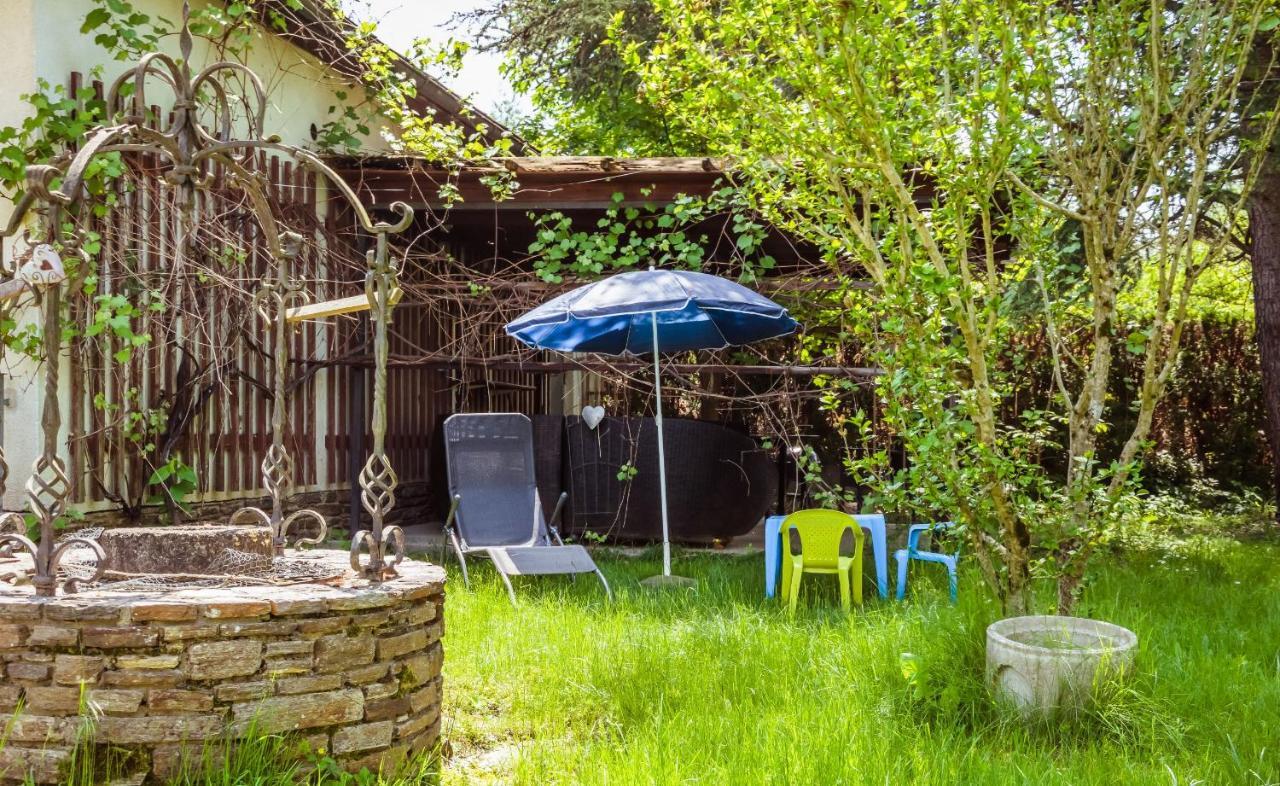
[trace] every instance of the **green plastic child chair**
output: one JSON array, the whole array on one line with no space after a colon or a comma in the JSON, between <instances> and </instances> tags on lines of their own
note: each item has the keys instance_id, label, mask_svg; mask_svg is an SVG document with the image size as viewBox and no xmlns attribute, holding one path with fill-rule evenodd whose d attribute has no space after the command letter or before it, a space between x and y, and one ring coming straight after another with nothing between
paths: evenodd
<instances>
[{"instance_id":1,"label":"green plastic child chair","mask_svg":"<svg viewBox=\"0 0 1280 786\"><path fill-rule=\"evenodd\" d=\"M839 584L842 608L847 612L850 608L850 594L858 604L862 604L862 574L864 533L850 516L839 511L816 509L795 511L783 521L780 534L783 548L781 592L783 600L788 601L791 614L795 612L802 577L804 573L836 575ZM841 543L846 532L852 532L855 544L853 556L842 556L840 552ZM790 533L794 530L799 535L800 553L793 553Z\"/></svg>"}]
</instances>

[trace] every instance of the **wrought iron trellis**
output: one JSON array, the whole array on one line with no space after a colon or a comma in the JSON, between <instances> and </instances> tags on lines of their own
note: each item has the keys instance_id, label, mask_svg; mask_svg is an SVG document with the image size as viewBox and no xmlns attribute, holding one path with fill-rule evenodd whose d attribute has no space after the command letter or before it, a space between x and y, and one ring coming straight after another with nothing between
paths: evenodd
<instances>
[{"instance_id":1,"label":"wrought iron trellis","mask_svg":"<svg viewBox=\"0 0 1280 786\"><path fill-rule=\"evenodd\" d=\"M284 502L293 481L293 460L285 445L285 412L287 405L286 371L288 364L289 325L286 316L291 305L305 300L306 296L298 282L292 278L292 267L301 249L302 237L292 231L282 234L282 252L278 257L275 275L264 279L254 297L255 309L273 339L272 443L261 463L262 481L271 502L270 513L256 507L242 508L231 516L232 523L246 519L259 521L272 530L276 555L282 555L288 542L288 533L295 522L310 520L318 524L318 531L312 538L299 538L295 546L312 545L322 542L327 531L325 519L316 511L302 508L285 517Z\"/></svg>"},{"instance_id":2,"label":"wrought iron trellis","mask_svg":"<svg viewBox=\"0 0 1280 786\"><path fill-rule=\"evenodd\" d=\"M107 115L113 123L92 128L75 150L46 163L27 166L27 188L1 238L16 237L32 214L42 217L47 232L63 256L74 254L89 262L80 233L63 231L63 216L74 215L90 197L84 183L92 161L110 153L146 154L166 163L162 182L180 191L179 241L174 252L182 256L193 239L195 191L209 189L217 169L245 195L275 269L264 276L254 304L272 333L275 370L272 407L273 442L261 465L264 486L271 500L271 512L247 507L232 517L254 519L271 528L278 554L283 551L291 525L308 517L323 523L321 515L305 509L285 516L285 503L292 480L292 460L285 447L286 371L288 363L288 308L306 297L291 272L303 238L282 228L270 205L264 176L252 163L261 153L288 158L322 178L349 204L361 229L377 239L368 256L365 289L375 333L374 447L361 475L362 500L373 524L352 539L351 566L374 581L388 577L405 555L401 529L383 524L395 501L396 475L385 453L388 326L394 306L399 266L390 259L388 236L406 231L414 219L413 209L401 201L390 205L396 221L374 221L349 184L314 153L263 134L268 96L259 77L245 65L221 60L195 73L191 67L190 3L184 1L178 59L161 52L148 53L113 82L106 96ZM96 580L104 570L102 549L93 541L71 538L56 543L54 526L70 497L71 481L57 448L60 417L58 378L62 342L59 317L64 277L38 275L22 282L43 309L45 373L42 449L26 487L29 504L40 525L37 543L20 532L0 533L0 546L28 551L34 562L32 583L40 596L56 594L58 563L72 548L90 548L97 560ZM164 83L175 96L168 118L148 116L148 80ZM19 515L0 516L0 529L26 525ZM11 273L0 247L0 273ZM248 126L242 137L235 134L237 121ZM74 593L77 584L68 579L62 589ZM0 454L0 483L8 471ZM236 82L248 86L238 94Z\"/></svg>"}]
</instances>

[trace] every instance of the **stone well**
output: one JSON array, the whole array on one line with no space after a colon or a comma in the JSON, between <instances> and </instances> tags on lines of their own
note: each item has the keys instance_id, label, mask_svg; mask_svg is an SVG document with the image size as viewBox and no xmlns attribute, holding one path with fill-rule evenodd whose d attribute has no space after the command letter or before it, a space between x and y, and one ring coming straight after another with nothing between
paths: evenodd
<instances>
[{"instance_id":1,"label":"stone well","mask_svg":"<svg viewBox=\"0 0 1280 786\"><path fill-rule=\"evenodd\" d=\"M442 653L444 570L424 562L403 561L397 578L375 585L353 576L344 552L316 551L315 559L334 567L333 583L132 591L100 588L54 598L37 598L30 586L0 585L0 651L5 672L0 684L0 710L13 715L8 737L0 754L0 782L32 778L39 783L59 783L79 734L91 727L94 741L124 752L134 781L162 782L181 768L183 760L255 728L260 733L296 733L352 769L390 770L410 755L433 747L439 738Z\"/></svg>"}]
</instances>

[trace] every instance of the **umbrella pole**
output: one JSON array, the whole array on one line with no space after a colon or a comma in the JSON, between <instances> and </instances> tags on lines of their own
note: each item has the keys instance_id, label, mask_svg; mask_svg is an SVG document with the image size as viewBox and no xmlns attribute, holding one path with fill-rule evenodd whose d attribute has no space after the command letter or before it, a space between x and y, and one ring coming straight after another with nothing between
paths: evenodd
<instances>
[{"instance_id":1,"label":"umbrella pole","mask_svg":"<svg viewBox=\"0 0 1280 786\"><path fill-rule=\"evenodd\" d=\"M655 384L655 417L657 432L660 495L662 518L663 552L663 576L671 576L671 563L665 457L662 406L662 389L661 385L657 312L651 312L651 319L653 343Z\"/></svg>"}]
</instances>

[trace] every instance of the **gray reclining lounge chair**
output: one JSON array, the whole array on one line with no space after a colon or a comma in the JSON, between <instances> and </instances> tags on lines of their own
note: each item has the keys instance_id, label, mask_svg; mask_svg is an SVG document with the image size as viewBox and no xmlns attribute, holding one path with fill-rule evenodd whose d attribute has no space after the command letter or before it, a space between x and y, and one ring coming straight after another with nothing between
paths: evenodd
<instances>
[{"instance_id":1,"label":"gray reclining lounge chair","mask_svg":"<svg viewBox=\"0 0 1280 786\"><path fill-rule=\"evenodd\" d=\"M535 483L532 424L523 414L456 414L445 420L444 432L450 494L453 501L445 527L461 566L464 583L469 585L465 554L482 552L489 556L504 582L514 605L516 598L509 576L596 573L612 600L609 585L585 549L579 545L564 545L556 528L568 495L561 494L549 526L546 522Z\"/></svg>"}]
</instances>

